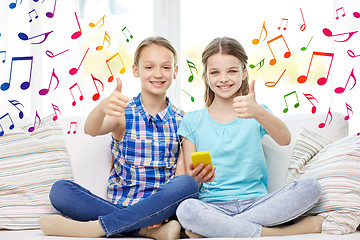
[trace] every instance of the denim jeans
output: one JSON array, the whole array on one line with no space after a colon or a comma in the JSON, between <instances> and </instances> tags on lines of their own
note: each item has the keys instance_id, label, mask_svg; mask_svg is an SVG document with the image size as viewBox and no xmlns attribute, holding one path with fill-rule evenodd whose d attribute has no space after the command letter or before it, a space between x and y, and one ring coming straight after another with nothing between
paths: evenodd
<instances>
[{"instance_id":1,"label":"denim jeans","mask_svg":"<svg viewBox=\"0 0 360 240\"><path fill-rule=\"evenodd\" d=\"M293 220L309 210L316 204L321 194L321 186L314 178L302 178L291 183L278 191L268 194L261 198L243 199L231 201L205 203L196 199L188 199L181 203L176 212L178 219L183 227L205 237L248 237L260 237L263 226L268 227L278 225Z\"/></svg>"},{"instance_id":2,"label":"denim jeans","mask_svg":"<svg viewBox=\"0 0 360 240\"><path fill-rule=\"evenodd\" d=\"M91 192L72 181L62 180L55 182L52 187L49 195L52 205L62 214L74 220L81 221L99 220L104 231L108 237L116 234L120 234L128 236L137 236L140 229L144 227L159 223L169 218L174 215L179 204L186 199L191 198L198 198L198 185L194 179L188 175L181 175L172 179L155 193L133 205L126 207L116 205L91 193Z\"/></svg>"}]
</instances>

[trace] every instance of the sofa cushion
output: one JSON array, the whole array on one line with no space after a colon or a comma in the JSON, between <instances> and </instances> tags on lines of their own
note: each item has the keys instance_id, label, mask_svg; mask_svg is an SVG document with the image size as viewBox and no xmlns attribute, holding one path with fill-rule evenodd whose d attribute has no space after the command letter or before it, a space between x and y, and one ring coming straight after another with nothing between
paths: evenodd
<instances>
[{"instance_id":1,"label":"sofa cushion","mask_svg":"<svg viewBox=\"0 0 360 240\"><path fill-rule=\"evenodd\" d=\"M311 215L315 214L319 214L325 218L322 228L322 233L341 234L353 233L360 224L360 136L349 136L338 140L332 143L326 144L327 140L308 130L304 130L300 135L300 137L296 143L292 160L289 166L288 178L286 184L301 177L313 177L318 180L322 188L322 193L320 199L315 207L310 210L307 214Z\"/></svg>"},{"instance_id":2,"label":"sofa cushion","mask_svg":"<svg viewBox=\"0 0 360 240\"><path fill-rule=\"evenodd\" d=\"M279 146L269 135L265 135L262 142L264 152L267 163L269 179L268 188L269 192L275 191L284 186L287 176L288 168L293 152L295 145L302 131L302 128L306 128L316 133L333 142L348 135L348 121L344 121L344 114L337 112L332 112L332 121L323 128L319 128L318 125L324 121L327 113L321 112L314 114L285 114L279 117L282 119L289 129L291 133L291 143L287 146Z\"/></svg>"},{"instance_id":3,"label":"sofa cushion","mask_svg":"<svg viewBox=\"0 0 360 240\"><path fill-rule=\"evenodd\" d=\"M39 228L38 219L43 214L56 213L55 209L51 206L48 196L50 188L55 181L62 179L73 180L70 162L61 128L58 123L53 121L51 116L42 119L40 126L36 126L32 132L27 131L33 125L27 125L15 128L0 137L0 229L28 229Z\"/></svg>"}]
</instances>

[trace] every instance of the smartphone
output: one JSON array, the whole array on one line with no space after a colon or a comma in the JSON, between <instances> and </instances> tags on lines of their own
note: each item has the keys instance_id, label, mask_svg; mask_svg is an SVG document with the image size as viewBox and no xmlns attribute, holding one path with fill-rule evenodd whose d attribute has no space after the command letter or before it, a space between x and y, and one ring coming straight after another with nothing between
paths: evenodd
<instances>
[{"instance_id":1,"label":"smartphone","mask_svg":"<svg viewBox=\"0 0 360 240\"><path fill-rule=\"evenodd\" d=\"M209 174L213 167L211 159L210 152L208 151L201 151L199 152L195 152L191 153L191 159L195 169L200 163L204 163L204 169L209 163L211 166L210 168L206 175Z\"/></svg>"}]
</instances>

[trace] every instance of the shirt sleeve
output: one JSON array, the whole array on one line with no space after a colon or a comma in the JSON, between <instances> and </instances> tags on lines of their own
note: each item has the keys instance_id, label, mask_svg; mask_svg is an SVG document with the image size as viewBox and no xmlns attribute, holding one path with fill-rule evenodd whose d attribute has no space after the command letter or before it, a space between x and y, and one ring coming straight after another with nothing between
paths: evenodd
<instances>
[{"instance_id":1,"label":"shirt sleeve","mask_svg":"<svg viewBox=\"0 0 360 240\"><path fill-rule=\"evenodd\" d=\"M186 138L192 142L195 143L195 133L194 135L195 130L193 129L194 127L194 123L193 118L194 120L194 113L192 112L188 112L190 113L186 113L182 121L178 130L178 134L183 137Z\"/></svg>"}]
</instances>

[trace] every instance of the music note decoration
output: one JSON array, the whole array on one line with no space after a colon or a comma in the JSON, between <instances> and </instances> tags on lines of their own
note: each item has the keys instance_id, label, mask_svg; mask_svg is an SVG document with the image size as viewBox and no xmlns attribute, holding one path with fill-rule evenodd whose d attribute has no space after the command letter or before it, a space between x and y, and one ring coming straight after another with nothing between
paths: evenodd
<instances>
[{"instance_id":1,"label":"music note decoration","mask_svg":"<svg viewBox=\"0 0 360 240\"><path fill-rule=\"evenodd\" d=\"M96 84L96 80L98 83L99 81L102 87L102 91L104 91L104 85L101 80L98 79L93 76L93 74L91 74L91 76L93 80L93 82L95 86L97 92L93 95L92 99L94 100L92 101L96 101L100 98L100 94L98 88Z\"/></svg>"},{"instance_id":2,"label":"music note decoration","mask_svg":"<svg viewBox=\"0 0 360 240\"><path fill-rule=\"evenodd\" d=\"M70 122L69 131L68 129L67 134L70 134L71 132L72 126L74 126L73 134L76 134L77 130L77 122L73 121L74 122Z\"/></svg>"},{"instance_id":3,"label":"music note decoration","mask_svg":"<svg viewBox=\"0 0 360 240\"><path fill-rule=\"evenodd\" d=\"M349 114L350 116L349 112L351 112L353 116L353 110L351 106L345 102L347 111L347 116L344 117L344 120L347 120L345 121L349 120Z\"/></svg>"},{"instance_id":4,"label":"music note decoration","mask_svg":"<svg viewBox=\"0 0 360 240\"><path fill-rule=\"evenodd\" d=\"M122 32L126 38L126 42L129 42L129 38L127 36L124 32L126 29L127 31L130 36L129 36L132 40L133 36L130 31L129 31L127 27L125 27L121 30Z\"/></svg>"},{"instance_id":5,"label":"music note decoration","mask_svg":"<svg viewBox=\"0 0 360 240\"><path fill-rule=\"evenodd\" d=\"M313 35L310 39L310 40L306 47L303 47L299 50L304 51L308 48L308 47L313 38Z\"/></svg>"},{"instance_id":6,"label":"music note decoration","mask_svg":"<svg viewBox=\"0 0 360 240\"><path fill-rule=\"evenodd\" d=\"M69 70L69 74L71 75L75 75L78 71L83 62L83 61L89 50L89 48L88 48L83 57L78 67L79 68L73 68Z\"/></svg>"},{"instance_id":7,"label":"music note decoration","mask_svg":"<svg viewBox=\"0 0 360 240\"><path fill-rule=\"evenodd\" d=\"M44 42L53 31L49 31L51 32L47 32L42 34L40 34L36 36L30 37L29 38L27 34L20 32L18 35L18 36L21 40L26 41L32 39L37 38L41 36L44 36L44 39L43 40L39 42L34 42L30 44L40 44Z\"/></svg>"},{"instance_id":8,"label":"music note decoration","mask_svg":"<svg viewBox=\"0 0 360 240\"><path fill-rule=\"evenodd\" d=\"M267 42L269 49L270 50L273 57L274 58L269 61L269 64L273 66L274 65L275 65L277 61L275 56L270 46L270 42L271 43L279 39L283 39L285 45L288 51L287 50L284 54L284 58L289 58L291 55L290 49L289 48L285 40L285 39L282 34L268 41Z\"/></svg>"},{"instance_id":9,"label":"music note decoration","mask_svg":"<svg viewBox=\"0 0 360 240\"><path fill-rule=\"evenodd\" d=\"M75 106L76 104L76 102L73 92L72 92L74 87L76 86L80 94L79 99L81 102L83 99L83 95L81 90L78 84L79 83L76 83L74 84L70 87L69 88L71 94L73 99L72 106Z\"/></svg>"},{"instance_id":10,"label":"music note decoration","mask_svg":"<svg viewBox=\"0 0 360 240\"><path fill-rule=\"evenodd\" d=\"M288 19L286 18L282 18L280 26L279 25L278 30L280 30L282 26L282 23L285 22L285 24L286 22L285 27L283 27L283 30L286 30L287 28L288 23Z\"/></svg>"},{"instance_id":11,"label":"music note decoration","mask_svg":"<svg viewBox=\"0 0 360 240\"><path fill-rule=\"evenodd\" d=\"M105 31L103 43L102 45L96 47L97 52L98 51L102 50L105 43L106 40L108 42L108 46L109 48L111 39L109 35L108 35L106 31Z\"/></svg>"},{"instance_id":12,"label":"music note decoration","mask_svg":"<svg viewBox=\"0 0 360 240\"><path fill-rule=\"evenodd\" d=\"M12 9L14 9L17 5L17 0L16 1L9 4L9 8ZM21 5L22 1L22 0L20 2Z\"/></svg>"},{"instance_id":13,"label":"music note decoration","mask_svg":"<svg viewBox=\"0 0 360 240\"><path fill-rule=\"evenodd\" d=\"M288 106L286 98L291 95L294 94L295 94L297 101L294 105L294 108L298 108L300 104L299 105L299 101L296 91L293 91L289 93L284 95L284 99L286 106L283 111L283 113L287 113L289 109Z\"/></svg>"},{"instance_id":14,"label":"music note decoration","mask_svg":"<svg viewBox=\"0 0 360 240\"><path fill-rule=\"evenodd\" d=\"M318 85L322 85L326 84L327 81L329 76L330 71L334 56L334 53L316 52L314 51L312 55L308 69L306 76L304 75L302 75L297 78L297 82L299 83L303 83L307 81L309 74L312 63L313 57L316 56L320 56L331 57L331 60L327 75L326 77L322 77L317 80Z\"/></svg>"},{"instance_id":15,"label":"music note decoration","mask_svg":"<svg viewBox=\"0 0 360 240\"><path fill-rule=\"evenodd\" d=\"M113 55L113 56L106 60L106 63L111 74L112 75L108 78L108 82L112 82L114 78L114 76L111 70L111 68L109 64L109 62L116 58L118 56L121 62L122 66L120 70L120 74L126 73L124 72L126 71L124 63L118 51L117 53Z\"/></svg>"},{"instance_id":16,"label":"music note decoration","mask_svg":"<svg viewBox=\"0 0 360 240\"><path fill-rule=\"evenodd\" d=\"M303 94L312 105L313 106L311 111L313 115L314 113L315 115L316 110L316 106L314 104L311 100L314 100L318 103L317 99L312 95L311 94L307 94L303 93Z\"/></svg>"},{"instance_id":17,"label":"music note decoration","mask_svg":"<svg viewBox=\"0 0 360 240\"><path fill-rule=\"evenodd\" d=\"M276 82L272 82L270 81L265 83L265 86L270 87L275 87L281 78L284 74L286 70L286 68Z\"/></svg>"},{"instance_id":18,"label":"music note decoration","mask_svg":"<svg viewBox=\"0 0 360 240\"><path fill-rule=\"evenodd\" d=\"M75 39L79 38L82 34L82 32L78 18L76 12L74 12L76 19L79 29L79 31L74 32L71 37L71 39Z\"/></svg>"},{"instance_id":19,"label":"music note decoration","mask_svg":"<svg viewBox=\"0 0 360 240\"><path fill-rule=\"evenodd\" d=\"M54 89L55 91L56 89L57 88L59 84L59 80L56 74L55 75L55 70L53 67L53 70L50 80L48 88L44 88L40 90L39 91L39 95L43 95L41 96L48 94L51 84L53 78L55 78L57 82L56 81L56 85Z\"/></svg>"},{"instance_id":20,"label":"music note decoration","mask_svg":"<svg viewBox=\"0 0 360 240\"><path fill-rule=\"evenodd\" d=\"M38 123L37 127L39 127L41 123L41 119L36 109L35 121L34 119L34 124L33 126L28 128L28 132L32 132L35 130L35 126L38 118Z\"/></svg>"},{"instance_id":21,"label":"music note decoration","mask_svg":"<svg viewBox=\"0 0 360 240\"><path fill-rule=\"evenodd\" d=\"M52 103L51 104L52 106L55 114L53 118L53 121L56 121L58 118L58 116L56 112L60 112L58 113L61 114L59 107L55 105Z\"/></svg>"},{"instance_id":22,"label":"music note decoration","mask_svg":"<svg viewBox=\"0 0 360 240\"><path fill-rule=\"evenodd\" d=\"M265 36L263 40L264 41L266 39L267 35L267 30L265 26L265 22L264 20L263 25L261 29L260 35L258 39L256 38L252 40L252 43L255 45L257 45L259 42L262 35L263 29L265 33Z\"/></svg>"},{"instance_id":23,"label":"music note decoration","mask_svg":"<svg viewBox=\"0 0 360 240\"><path fill-rule=\"evenodd\" d=\"M64 51L54 55L51 51L48 50L45 52L48 57L53 58L59 55L68 51L70 50L68 49Z\"/></svg>"},{"instance_id":24,"label":"music note decoration","mask_svg":"<svg viewBox=\"0 0 360 240\"><path fill-rule=\"evenodd\" d=\"M12 130L14 127L14 123L9 113L8 113L4 114L4 115L0 117L0 136L3 136L4 134L4 130L1 124L1 120L5 119L7 116L8 118L11 123L10 125L9 123L9 130Z\"/></svg>"},{"instance_id":25,"label":"music note decoration","mask_svg":"<svg viewBox=\"0 0 360 240\"><path fill-rule=\"evenodd\" d=\"M260 62L255 65L251 64L248 66L252 69L253 69L257 66L259 65L259 69L258 67L257 71L261 69L263 67L265 60L265 58L263 58Z\"/></svg>"},{"instance_id":26,"label":"music note decoration","mask_svg":"<svg viewBox=\"0 0 360 240\"><path fill-rule=\"evenodd\" d=\"M186 59L189 69L191 73L191 74L188 79L188 82L192 82L194 78L193 71L192 73L192 68L196 70L196 75L198 72L198 71L194 63Z\"/></svg>"},{"instance_id":27,"label":"music note decoration","mask_svg":"<svg viewBox=\"0 0 360 240\"><path fill-rule=\"evenodd\" d=\"M101 22L102 22L100 26L97 27L100 28L104 25L105 21L105 16L107 15L105 15L101 18L100 19L95 25L93 22L88 23L90 24L88 25L93 28L94 27L100 23Z\"/></svg>"},{"instance_id":28,"label":"music note decoration","mask_svg":"<svg viewBox=\"0 0 360 240\"><path fill-rule=\"evenodd\" d=\"M303 31L306 29L306 26L303 14L302 10L300 7L301 16L302 14L303 23L300 27L300 30Z\"/></svg>"},{"instance_id":29,"label":"music note decoration","mask_svg":"<svg viewBox=\"0 0 360 240\"><path fill-rule=\"evenodd\" d=\"M1 88L2 91L5 91L9 89L11 83L13 66L13 62L18 61L30 61L30 68L29 79L28 81L24 81L20 86L22 90L25 90L29 88L31 82L32 70L33 60L33 56L29 56L25 57L13 57L11 62L10 73L9 81L2 84L0 88Z\"/></svg>"},{"instance_id":30,"label":"music note decoration","mask_svg":"<svg viewBox=\"0 0 360 240\"><path fill-rule=\"evenodd\" d=\"M336 13L337 15L335 19L338 20L339 19L339 15L338 11L341 10L342 10L342 15L340 16L344 17L345 15L345 11L343 7L339 7L341 8L336 9Z\"/></svg>"},{"instance_id":31,"label":"music note decoration","mask_svg":"<svg viewBox=\"0 0 360 240\"><path fill-rule=\"evenodd\" d=\"M339 41L341 40L333 40L336 42L345 42L349 40L354 34L358 32L358 31L351 32L338 34L333 34L332 31L327 28L324 28L323 30L323 34L328 37L331 37L344 35L348 35L348 36L345 40Z\"/></svg>"},{"instance_id":32,"label":"music note decoration","mask_svg":"<svg viewBox=\"0 0 360 240\"><path fill-rule=\"evenodd\" d=\"M332 114L330 109L331 109L330 107L326 116L325 122L323 123L321 123L317 126L320 128L324 128L326 124L328 118L330 115L330 119L328 124L330 124L332 120Z\"/></svg>"},{"instance_id":33,"label":"music note decoration","mask_svg":"<svg viewBox=\"0 0 360 240\"><path fill-rule=\"evenodd\" d=\"M53 12L47 12L46 15L48 18L53 18L55 13L55 11L57 0L55 0L54 5L54 7Z\"/></svg>"},{"instance_id":34,"label":"music note decoration","mask_svg":"<svg viewBox=\"0 0 360 240\"><path fill-rule=\"evenodd\" d=\"M28 13L28 14L30 18L29 22L32 22L33 18L32 17L32 13L34 13L35 17L36 20L38 17L37 11L34 9L32 10Z\"/></svg>"},{"instance_id":35,"label":"music note decoration","mask_svg":"<svg viewBox=\"0 0 360 240\"><path fill-rule=\"evenodd\" d=\"M349 82L349 81L351 77L354 81L354 85L349 89L352 90L356 84L356 78L354 74L354 67L351 72L345 85L345 87L337 87L334 91L334 92L339 94L344 92Z\"/></svg>"},{"instance_id":36,"label":"music note decoration","mask_svg":"<svg viewBox=\"0 0 360 240\"><path fill-rule=\"evenodd\" d=\"M192 98L190 98L192 103L193 102L195 101L194 97L187 92L183 89L181 89L181 90Z\"/></svg>"},{"instance_id":37,"label":"music note decoration","mask_svg":"<svg viewBox=\"0 0 360 240\"><path fill-rule=\"evenodd\" d=\"M352 50L348 50L347 52L349 56L353 58L358 57L360 56L360 55L355 55L355 54Z\"/></svg>"},{"instance_id":38,"label":"music note decoration","mask_svg":"<svg viewBox=\"0 0 360 240\"><path fill-rule=\"evenodd\" d=\"M23 111L17 107L17 105L21 105L24 109L23 103L22 105L18 100L8 100L15 108L19 110L19 118L22 119L23 119L24 115Z\"/></svg>"}]
</instances>

